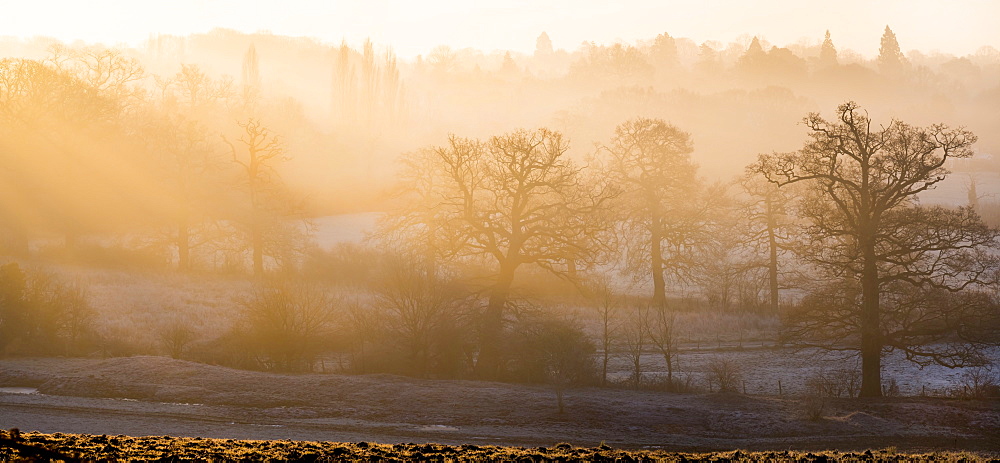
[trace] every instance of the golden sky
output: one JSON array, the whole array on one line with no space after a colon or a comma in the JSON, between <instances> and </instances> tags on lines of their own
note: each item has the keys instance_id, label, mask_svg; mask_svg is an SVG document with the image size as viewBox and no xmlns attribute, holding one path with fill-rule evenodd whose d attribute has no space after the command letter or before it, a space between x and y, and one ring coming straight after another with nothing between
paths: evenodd
<instances>
[{"instance_id":1,"label":"golden sky","mask_svg":"<svg viewBox=\"0 0 1000 463\"><path fill-rule=\"evenodd\" d=\"M895 32L903 49L967 55L986 45L1000 48L1000 0L839 0L835 1L789 0L748 1L742 0L601 1L597 0L523 0L501 1L443 0L420 1L390 0L309 1L303 0L4 0L4 14L0 15L0 35L25 37L48 36L62 40L137 45L154 33L181 34L204 32L218 26L249 32L267 30L276 34L314 37L332 43L345 39L354 45L369 37L379 45L393 47L401 57L414 57L442 44L457 48L473 47L484 51L509 50L531 53L538 33L547 31L556 48L575 49L584 41L603 43L648 39L663 32L697 41L716 40L725 43L745 34L758 35L779 46L805 39L816 43L829 28L837 46L869 56L877 55L881 33L887 23Z\"/></svg>"}]
</instances>

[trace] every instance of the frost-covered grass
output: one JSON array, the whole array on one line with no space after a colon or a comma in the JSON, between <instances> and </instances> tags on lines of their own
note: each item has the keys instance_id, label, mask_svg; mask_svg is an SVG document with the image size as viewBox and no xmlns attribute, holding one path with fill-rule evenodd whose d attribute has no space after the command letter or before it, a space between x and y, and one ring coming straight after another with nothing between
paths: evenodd
<instances>
[{"instance_id":1,"label":"frost-covered grass","mask_svg":"<svg viewBox=\"0 0 1000 463\"><path fill-rule=\"evenodd\" d=\"M212 340L229 331L238 317L239 301L250 289L251 283L244 278L215 275L181 274L170 271L133 271L62 265L46 267L64 279L75 283L84 288L89 303L94 310L93 329L101 341L101 353L105 355L155 354L164 352L164 333L177 326L182 326L192 331L195 341Z\"/></svg>"},{"instance_id":2,"label":"frost-covered grass","mask_svg":"<svg viewBox=\"0 0 1000 463\"><path fill-rule=\"evenodd\" d=\"M173 272L144 272L64 266L57 269L63 276L86 287L89 300L95 309L94 329L106 341L102 355L169 354L164 338L169 330L182 327L192 331L191 348L193 353L204 343L225 335L233 326L240 314L239 300L250 290L251 284L246 278L212 275L186 275ZM710 364L723 358L738 365L748 394L770 395L811 393L809 382L819 375L858 368L858 361L841 353L824 353L817 350L797 350L779 346L777 341L781 323L777 316L752 313L681 311L676 318L679 353L675 359L675 377L699 390L709 390ZM966 368L952 369L936 366L919 368L895 352L884 357L883 372L885 381L895 381L901 395L921 395L945 396L961 387ZM652 382L662 377L667 370L662 357L650 344L642 356L643 374ZM582 306L573 309L553 308L571 312L595 338L596 345L600 331L596 311ZM631 372L627 359L618 352L612 356L609 371L611 379L624 380ZM627 309L621 309L614 323L619 333L627 317ZM1000 347L986 352L994 364L1000 365Z\"/></svg>"},{"instance_id":3,"label":"frost-covered grass","mask_svg":"<svg viewBox=\"0 0 1000 463\"><path fill-rule=\"evenodd\" d=\"M702 344L700 348L686 343L674 359L675 378L700 390L710 391L711 367L714 361L727 360L738 368L741 379L740 392L744 385L748 394L759 395L810 395L816 392L812 384L818 376L837 375L847 371L860 372L860 359L841 352L828 352L815 349L797 349L777 347L773 342L764 341L762 348L760 342L747 342L742 349L726 343L720 350L715 344ZM949 368L938 365L930 365L923 368L906 360L902 353L894 352L883 357L883 382L896 384L899 395L908 396L926 395L939 397L960 396L968 375L976 368ZM662 379L667 369L662 356L651 349L642 355L643 373L650 382ZM630 360L616 355L608 367L611 379L624 382L630 375ZM1000 365L1000 346L986 350L987 357L996 365Z\"/></svg>"}]
</instances>

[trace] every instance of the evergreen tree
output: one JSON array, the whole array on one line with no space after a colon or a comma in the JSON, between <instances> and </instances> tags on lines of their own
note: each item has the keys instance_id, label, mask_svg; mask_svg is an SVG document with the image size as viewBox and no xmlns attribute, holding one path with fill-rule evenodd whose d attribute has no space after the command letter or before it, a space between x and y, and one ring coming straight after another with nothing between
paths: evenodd
<instances>
[{"instance_id":1,"label":"evergreen tree","mask_svg":"<svg viewBox=\"0 0 1000 463\"><path fill-rule=\"evenodd\" d=\"M755 36L748 47L746 52L739 60L737 66L743 71L750 74L757 75L761 74L765 72L768 64L768 54L764 51L759 39Z\"/></svg>"},{"instance_id":2,"label":"evergreen tree","mask_svg":"<svg viewBox=\"0 0 1000 463\"><path fill-rule=\"evenodd\" d=\"M535 57L550 56L553 52L553 48L552 43L547 33L543 31L538 37L536 41Z\"/></svg>"},{"instance_id":3,"label":"evergreen tree","mask_svg":"<svg viewBox=\"0 0 1000 463\"><path fill-rule=\"evenodd\" d=\"M504 56L501 69L501 73L505 75L516 75L518 72L518 68L516 63L513 59L509 50Z\"/></svg>"},{"instance_id":4,"label":"evergreen tree","mask_svg":"<svg viewBox=\"0 0 1000 463\"><path fill-rule=\"evenodd\" d=\"M675 39L666 32L657 36L652 45L650 53L651 63L659 70L671 69L678 67L678 53Z\"/></svg>"},{"instance_id":5,"label":"evergreen tree","mask_svg":"<svg viewBox=\"0 0 1000 463\"><path fill-rule=\"evenodd\" d=\"M760 43L759 38L755 36L752 41L747 50L745 57L755 58L766 55Z\"/></svg>"},{"instance_id":6,"label":"evergreen tree","mask_svg":"<svg viewBox=\"0 0 1000 463\"><path fill-rule=\"evenodd\" d=\"M897 77L904 71L908 63L901 51L895 35L887 25L881 40L880 53L877 60L881 72L890 76Z\"/></svg>"},{"instance_id":7,"label":"evergreen tree","mask_svg":"<svg viewBox=\"0 0 1000 463\"><path fill-rule=\"evenodd\" d=\"M244 56L242 67L242 80L243 102L246 108L252 112L255 108L260 95L261 87L261 78L259 68L259 60L253 44L252 43Z\"/></svg>"},{"instance_id":8,"label":"evergreen tree","mask_svg":"<svg viewBox=\"0 0 1000 463\"><path fill-rule=\"evenodd\" d=\"M836 66L838 64L837 51L832 41L829 30L826 30L825 37L820 49L819 62L822 67Z\"/></svg>"}]
</instances>

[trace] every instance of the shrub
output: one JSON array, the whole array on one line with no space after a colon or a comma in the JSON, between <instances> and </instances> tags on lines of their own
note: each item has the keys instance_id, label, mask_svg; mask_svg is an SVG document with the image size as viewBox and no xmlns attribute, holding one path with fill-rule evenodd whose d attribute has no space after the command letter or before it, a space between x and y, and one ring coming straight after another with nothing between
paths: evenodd
<instances>
[{"instance_id":1,"label":"shrub","mask_svg":"<svg viewBox=\"0 0 1000 463\"><path fill-rule=\"evenodd\" d=\"M597 350L588 335L578 326L570 321L556 318L543 317L539 319L531 319L521 320L516 329L521 348L515 353L512 372L514 379L532 382L542 382L552 385L555 391L559 413L563 413L563 392L567 387L594 384L598 377L594 354Z\"/></svg>"},{"instance_id":2,"label":"shrub","mask_svg":"<svg viewBox=\"0 0 1000 463\"><path fill-rule=\"evenodd\" d=\"M449 278L445 271L440 271L430 274L425 266L409 258L398 256L382 256L374 270L371 292L359 297L349 305L346 322L352 352L351 369L359 373L381 372L425 377L458 378L471 371L471 313L477 302L469 289Z\"/></svg>"},{"instance_id":3,"label":"shrub","mask_svg":"<svg viewBox=\"0 0 1000 463\"><path fill-rule=\"evenodd\" d=\"M467 290L458 284L438 275L430 275L417 263L408 259L390 259L385 262L375 288L373 307L377 314L376 323L384 345L394 355L397 365L396 372L424 377L431 373L445 374L452 371L452 376L460 368L462 331L465 327L463 309L473 304Z\"/></svg>"},{"instance_id":4,"label":"shrub","mask_svg":"<svg viewBox=\"0 0 1000 463\"><path fill-rule=\"evenodd\" d=\"M257 285L248 297L242 300L242 336L246 338L256 357L258 366L264 369L284 371L308 371L312 369L316 356L323 350L324 344L334 335L339 302L326 292L313 286L277 280Z\"/></svg>"},{"instance_id":5,"label":"shrub","mask_svg":"<svg viewBox=\"0 0 1000 463\"><path fill-rule=\"evenodd\" d=\"M76 355L87 354L94 345L92 326L94 314L81 287L63 282L51 274L37 270L23 271L17 263L8 263L0 267L0 353L7 352L34 355Z\"/></svg>"},{"instance_id":6,"label":"shrub","mask_svg":"<svg viewBox=\"0 0 1000 463\"><path fill-rule=\"evenodd\" d=\"M536 317L525 317L518 321L514 327L513 340L517 347L513 352L510 371L511 379L524 382L545 383L557 382L576 385L592 383L598 377L594 356L596 349L590 337L574 322L558 318L541 315Z\"/></svg>"},{"instance_id":7,"label":"shrub","mask_svg":"<svg viewBox=\"0 0 1000 463\"><path fill-rule=\"evenodd\" d=\"M821 396L810 396L805 399L803 403L803 410L807 419L811 421L818 421L822 419L823 414L826 404L826 398Z\"/></svg>"},{"instance_id":8,"label":"shrub","mask_svg":"<svg viewBox=\"0 0 1000 463\"><path fill-rule=\"evenodd\" d=\"M676 375L676 373L672 379L665 376L646 377L640 384L639 388L644 389L668 392L681 393L696 393L702 391L696 384L694 378L691 374L686 374ZM629 381L633 380L629 377Z\"/></svg>"},{"instance_id":9,"label":"shrub","mask_svg":"<svg viewBox=\"0 0 1000 463\"><path fill-rule=\"evenodd\" d=\"M901 392L897 382L895 378L890 378L888 382L882 386L883 392L884 397L895 397L900 396Z\"/></svg>"},{"instance_id":10,"label":"shrub","mask_svg":"<svg viewBox=\"0 0 1000 463\"><path fill-rule=\"evenodd\" d=\"M177 359L183 358L188 351L190 345L196 340L197 336L196 332L189 322L179 317L177 317L165 323L158 332L159 341L162 346L170 357Z\"/></svg>"},{"instance_id":11,"label":"shrub","mask_svg":"<svg viewBox=\"0 0 1000 463\"><path fill-rule=\"evenodd\" d=\"M738 392L742 381L742 373L739 365L735 362L724 357L717 357L710 362L708 380L710 389L716 388L720 392Z\"/></svg>"},{"instance_id":12,"label":"shrub","mask_svg":"<svg viewBox=\"0 0 1000 463\"><path fill-rule=\"evenodd\" d=\"M996 371L992 365L981 365L966 369L962 374L960 387L954 390L951 395L961 398L970 399L977 399L995 397L1000 397L1000 374Z\"/></svg>"},{"instance_id":13,"label":"shrub","mask_svg":"<svg viewBox=\"0 0 1000 463\"><path fill-rule=\"evenodd\" d=\"M823 397L856 397L860 390L861 379L860 372L856 369L838 369L831 371L819 371L806 380L806 384L808 388L812 390L815 395Z\"/></svg>"}]
</instances>

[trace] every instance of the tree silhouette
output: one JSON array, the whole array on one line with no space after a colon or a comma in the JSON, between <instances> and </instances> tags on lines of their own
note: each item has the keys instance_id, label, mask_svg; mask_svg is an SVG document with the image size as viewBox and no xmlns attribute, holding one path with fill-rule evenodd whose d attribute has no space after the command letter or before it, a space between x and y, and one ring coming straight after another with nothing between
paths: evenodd
<instances>
[{"instance_id":1,"label":"tree silhouette","mask_svg":"<svg viewBox=\"0 0 1000 463\"><path fill-rule=\"evenodd\" d=\"M452 248L447 253L457 257L465 257L485 263L491 274L487 305L481 323L481 349L476 368L481 377L495 378L502 370L501 336L512 287L518 269L525 265L537 266L563 277L569 277L575 266L587 266L600 258L599 233L605 223L594 218L604 211L613 193L609 188L593 188L580 170L565 158L567 143L561 134L544 129L534 131L522 130L494 137L486 143L452 136L446 146L435 149L434 169L441 173L442 186L438 194L440 226Z\"/></svg>"},{"instance_id":2,"label":"tree silhouette","mask_svg":"<svg viewBox=\"0 0 1000 463\"><path fill-rule=\"evenodd\" d=\"M0 59L0 136L6 146L0 153L0 177L0 213L18 251L25 252L31 234L43 231L65 235L67 249L72 249L80 235L135 223L148 216L127 213L141 211L143 198L121 194L121 189L131 181L123 172L144 174L141 157L135 156L134 114L129 100L133 95L133 72L142 72L130 68L119 71L90 70L91 61L71 61L67 58L61 60L61 68L49 62L19 59ZM101 54L102 59L119 56Z\"/></svg>"},{"instance_id":3,"label":"tree silhouette","mask_svg":"<svg viewBox=\"0 0 1000 463\"><path fill-rule=\"evenodd\" d=\"M249 337L251 350L259 353L257 361L264 367L280 371L311 371L316 355L321 351L322 344L330 339L335 330L339 316L340 302L321 288L285 281L258 281L241 302L245 334Z\"/></svg>"},{"instance_id":4,"label":"tree silhouette","mask_svg":"<svg viewBox=\"0 0 1000 463\"><path fill-rule=\"evenodd\" d=\"M754 36L744 55L740 59L740 65L750 68L759 68L765 66L766 54L761 45L758 37Z\"/></svg>"},{"instance_id":5,"label":"tree silhouette","mask_svg":"<svg viewBox=\"0 0 1000 463\"><path fill-rule=\"evenodd\" d=\"M997 231L984 226L974 212L967 209L922 208L916 204L917 195L944 180L948 172L943 166L949 158L970 158L976 137L968 131L937 125L920 129L895 120L878 128L854 101L839 106L836 121L828 121L814 113L803 119L812 139L799 152L762 155L752 169L780 187L804 181L809 190L800 206L800 214L810 222L805 230L807 246L799 254L835 277L835 284L804 306L816 309L799 325L807 343L836 346L826 335L837 333L841 342L858 342L862 361L862 397L881 396L881 356L885 348L903 348L911 358L920 355L951 366L974 358L908 349L921 331L931 335L969 327L967 323L936 325L934 317L917 317L923 323L918 333L894 330L901 325L913 328L911 314L933 311L930 305L891 296L940 291L947 293L996 281L996 259L983 251L983 247L996 246Z\"/></svg>"},{"instance_id":6,"label":"tree silhouette","mask_svg":"<svg viewBox=\"0 0 1000 463\"><path fill-rule=\"evenodd\" d=\"M392 345L399 346L407 363L404 371L419 376L426 376L432 367L432 362L444 363L441 358L443 339L450 330L454 330L461 315L460 309L471 302L461 287L434 274L428 274L408 259L390 259L383 275L375 289L375 304L380 310L378 319Z\"/></svg>"},{"instance_id":7,"label":"tree silhouette","mask_svg":"<svg viewBox=\"0 0 1000 463\"><path fill-rule=\"evenodd\" d=\"M153 122L145 138L153 151L162 154L166 165L162 171L166 186L173 198L172 220L175 230L171 240L178 250L178 269L184 271L192 268L192 251L211 241L204 231L205 219L213 204L219 203L211 185L221 179L220 156L224 156L224 147L220 147L217 137L211 136L217 119L227 112L226 106L232 95L231 81L212 79L195 65L184 65L172 78L160 81L162 95L153 102L158 104L157 110L150 118Z\"/></svg>"},{"instance_id":8,"label":"tree silhouette","mask_svg":"<svg viewBox=\"0 0 1000 463\"><path fill-rule=\"evenodd\" d=\"M249 236L248 241L252 256L253 273L257 278L264 275L264 256L267 250L277 254L279 248L291 240L281 220L295 213L297 205L289 198L275 169L276 164L287 159L281 139L264 126L258 119L252 118L238 124L242 131L238 140L239 146L225 139L230 148L233 162L241 167L241 181L246 185L249 202L249 216L243 220Z\"/></svg>"},{"instance_id":9,"label":"tree silhouette","mask_svg":"<svg viewBox=\"0 0 1000 463\"><path fill-rule=\"evenodd\" d=\"M895 78L901 76L909 63L902 53L894 33L887 25L882 38L877 62L882 73Z\"/></svg>"},{"instance_id":10,"label":"tree silhouette","mask_svg":"<svg viewBox=\"0 0 1000 463\"><path fill-rule=\"evenodd\" d=\"M758 249L762 249L767 255L767 264L769 303L772 313L778 313L780 284L779 279L779 256L786 248L785 243L790 239L788 231L790 220L788 216L793 195L788 188L779 188L754 172L741 178L740 184L746 196L740 205L741 217L748 229L747 242Z\"/></svg>"},{"instance_id":11,"label":"tree silhouette","mask_svg":"<svg viewBox=\"0 0 1000 463\"><path fill-rule=\"evenodd\" d=\"M401 254L411 256L412 260L421 263L429 279L436 279L440 262L452 256L457 246L452 243L448 228L444 226L450 209L444 200L451 196L449 182L437 151L428 148L405 154L398 159L401 167L396 184L390 192L394 200L390 210L377 221L374 238L382 244Z\"/></svg>"},{"instance_id":12,"label":"tree silhouette","mask_svg":"<svg viewBox=\"0 0 1000 463\"><path fill-rule=\"evenodd\" d=\"M833 43L829 30L827 30L821 46L819 57L819 63L821 67L830 67L838 65L837 51Z\"/></svg>"},{"instance_id":13,"label":"tree silhouette","mask_svg":"<svg viewBox=\"0 0 1000 463\"><path fill-rule=\"evenodd\" d=\"M261 79L259 67L259 59L255 47L251 44L244 56L242 66L242 80L241 78L243 104L248 113L252 115L255 111L261 95Z\"/></svg>"},{"instance_id":14,"label":"tree silhouette","mask_svg":"<svg viewBox=\"0 0 1000 463\"><path fill-rule=\"evenodd\" d=\"M543 31L536 40L536 46L534 56L539 57L546 57L550 56L553 52L553 46L551 41L547 33Z\"/></svg>"},{"instance_id":15,"label":"tree silhouette","mask_svg":"<svg viewBox=\"0 0 1000 463\"><path fill-rule=\"evenodd\" d=\"M689 134L659 119L638 118L623 123L616 128L611 144L604 149L609 155L606 167L608 178L622 187L623 193L618 210L622 216L620 224L629 269L636 274L650 276L653 286L652 303L659 308L666 307L665 274L679 274L691 263L687 248L703 230L700 224L704 210L697 205L698 184L695 165L690 158L693 147Z\"/></svg>"},{"instance_id":16,"label":"tree silhouette","mask_svg":"<svg viewBox=\"0 0 1000 463\"><path fill-rule=\"evenodd\" d=\"M662 77L675 70L679 65L679 61L676 40L667 33L663 33L658 35L654 40L650 52L650 60Z\"/></svg>"},{"instance_id":17,"label":"tree silhouette","mask_svg":"<svg viewBox=\"0 0 1000 463\"><path fill-rule=\"evenodd\" d=\"M170 199L170 206L167 214L171 227L169 242L178 248L177 269L185 272L192 268L192 253L198 248L212 241L211 233L205 233L211 228L213 213L219 204L215 183L222 180L223 151L219 145L217 138L210 136L207 128L201 123L176 114L166 113L151 118L146 131L146 138L150 151L160 156L162 186Z\"/></svg>"}]
</instances>

